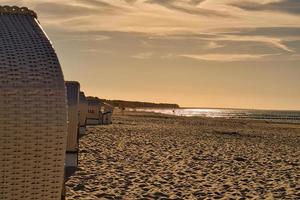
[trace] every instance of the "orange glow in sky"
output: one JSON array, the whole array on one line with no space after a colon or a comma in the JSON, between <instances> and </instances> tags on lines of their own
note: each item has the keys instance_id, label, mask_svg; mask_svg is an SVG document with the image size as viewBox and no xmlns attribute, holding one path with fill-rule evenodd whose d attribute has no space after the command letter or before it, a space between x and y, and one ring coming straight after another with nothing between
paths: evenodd
<instances>
[{"instance_id":1,"label":"orange glow in sky","mask_svg":"<svg viewBox=\"0 0 300 200\"><path fill-rule=\"evenodd\" d=\"M26 6L36 11L40 22L51 39L60 59L66 80L78 80L86 94L97 96L101 98L176 103L188 107L228 107L270 109L291 109L300 110L300 2L291 0L186 0L62 0L3 0L2 4L15 4L19 6Z\"/></svg>"}]
</instances>

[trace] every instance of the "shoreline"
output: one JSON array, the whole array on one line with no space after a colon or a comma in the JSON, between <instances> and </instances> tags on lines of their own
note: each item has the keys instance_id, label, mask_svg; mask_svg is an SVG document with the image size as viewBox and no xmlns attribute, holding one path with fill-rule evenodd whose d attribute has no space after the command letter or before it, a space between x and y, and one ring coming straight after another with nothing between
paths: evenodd
<instances>
[{"instance_id":1,"label":"shoreline","mask_svg":"<svg viewBox=\"0 0 300 200\"><path fill-rule=\"evenodd\" d=\"M224 120L243 121L252 121L270 123L279 124L283 124L300 125L300 121L294 120L296 121L290 120L286 120L268 119L264 119L246 118L241 118L227 117L229 118L224 117L220 117L202 116L194 116L178 115L163 113L156 112L152 111L136 110L132 109L133 110L128 110L125 112L132 113L143 113L148 116L151 114L157 115L158 116L160 115L165 116L178 117L182 117L204 119L212 119L210 120L217 119ZM120 114L122 112L117 110L116 112ZM151 110L150 108L149 110Z\"/></svg>"}]
</instances>

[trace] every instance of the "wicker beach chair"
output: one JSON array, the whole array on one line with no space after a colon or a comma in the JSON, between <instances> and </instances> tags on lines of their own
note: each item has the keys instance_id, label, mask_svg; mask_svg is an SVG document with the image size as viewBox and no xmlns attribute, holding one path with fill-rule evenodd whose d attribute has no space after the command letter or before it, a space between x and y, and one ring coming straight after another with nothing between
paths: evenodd
<instances>
[{"instance_id":1,"label":"wicker beach chair","mask_svg":"<svg viewBox=\"0 0 300 200\"><path fill-rule=\"evenodd\" d=\"M113 109L114 109L112 105L111 107L111 105L107 103L103 103L102 108L102 124L106 125L108 124L112 124L112 119Z\"/></svg>"},{"instance_id":2,"label":"wicker beach chair","mask_svg":"<svg viewBox=\"0 0 300 200\"><path fill-rule=\"evenodd\" d=\"M68 106L68 129L67 140L66 157L66 161L65 165L66 169L65 180L66 180L76 171L78 164L78 160L79 138L79 99L80 85L78 82L72 81L66 81L67 94Z\"/></svg>"},{"instance_id":3,"label":"wicker beach chair","mask_svg":"<svg viewBox=\"0 0 300 200\"><path fill-rule=\"evenodd\" d=\"M62 71L56 54L49 40L40 25L34 12L26 8L10 7L8 6L0 7L0 200L57 200L61 198L61 194L63 183L65 155L66 149L67 117L66 91Z\"/></svg>"},{"instance_id":4,"label":"wicker beach chair","mask_svg":"<svg viewBox=\"0 0 300 200\"><path fill-rule=\"evenodd\" d=\"M102 120L101 105L101 100L96 97L87 97L88 108L87 119L87 125L97 125L102 124Z\"/></svg>"},{"instance_id":5,"label":"wicker beach chair","mask_svg":"<svg viewBox=\"0 0 300 200\"><path fill-rule=\"evenodd\" d=\"M80 92L80 96L79 111L79 117L80 125L79 134L84 134L86 130L86 121L88 110L88 106L86 98L84 92Z\"/></svg>"}]
</instances>

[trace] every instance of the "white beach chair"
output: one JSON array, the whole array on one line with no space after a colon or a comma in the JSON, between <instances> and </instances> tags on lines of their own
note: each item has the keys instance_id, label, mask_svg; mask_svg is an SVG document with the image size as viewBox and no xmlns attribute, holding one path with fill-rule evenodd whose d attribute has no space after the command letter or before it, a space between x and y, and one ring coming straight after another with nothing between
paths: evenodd
<instances>
[{"instance_id":1,"label":"white beach chair","mask_svg":"<svg viewBox=\"0 0 300 200\"><path fill-rule=\"evenodd\" d=\"M61 194L63 183L65 155L66 149L67 117L66 92L62 71L57 56L50 42L41 27L34 12L25 8L0 6L0 200L56 200L61 199Z\"/></svg>"}]
</instances>

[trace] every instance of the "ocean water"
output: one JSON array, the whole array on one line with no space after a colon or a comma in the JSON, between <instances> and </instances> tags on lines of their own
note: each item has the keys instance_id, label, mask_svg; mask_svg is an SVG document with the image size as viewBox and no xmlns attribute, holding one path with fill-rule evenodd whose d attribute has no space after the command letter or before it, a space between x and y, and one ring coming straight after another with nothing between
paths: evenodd
<instances>
[{"instance_id":1,"label":"ocean water","mask_svg":"<svg viewBox=\"0 0 300 200\"><path fill-rule=\"evenodd\" d=\"M180 116L193 116L208 117L217 118L246 119L269 120L296 123L300 123L300 111L295 111L263 110L241 109L229 109L199 108L191 108L169 109L150 109L147 108L143 109L133 109L137 111L142 111L159 113Z\"/></svg>"}]
</instances>

